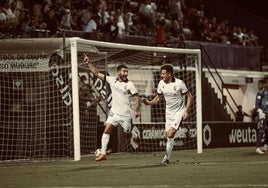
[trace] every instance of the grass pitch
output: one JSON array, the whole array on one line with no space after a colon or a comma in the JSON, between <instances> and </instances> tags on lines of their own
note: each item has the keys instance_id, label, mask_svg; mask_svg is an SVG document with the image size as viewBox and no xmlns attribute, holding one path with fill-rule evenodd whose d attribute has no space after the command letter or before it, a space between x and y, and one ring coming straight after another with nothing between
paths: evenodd
<instances>
[{"instance_id":1,"label":"grass pitch","mask_svg":"<svg viewBox=\"0 0 268 188\"><path fill-rule=\"evenodd\" d=\"M261 155L256 155L254 147L242 147L240 148L229 148L205 149L202 154L197 154L196 150L174 151L171 158L169 165L165 166L159 165L163 157L163 153L139 153L131 154L127 153L121 154L111 154L106 161L95 162L94 156L83 157L81 161L76 162L72 161L57 161L35 162L4 162L0 163L0 188L21 188L25 187L48 188L71 188L86 188L84 187L95 188L102 187L109 188L118 187L141 188L155 188L184 187L190 188L193 187L207 187L211 188L224 187L268 187L268 153Z\"/></svg>"}]
</instances>

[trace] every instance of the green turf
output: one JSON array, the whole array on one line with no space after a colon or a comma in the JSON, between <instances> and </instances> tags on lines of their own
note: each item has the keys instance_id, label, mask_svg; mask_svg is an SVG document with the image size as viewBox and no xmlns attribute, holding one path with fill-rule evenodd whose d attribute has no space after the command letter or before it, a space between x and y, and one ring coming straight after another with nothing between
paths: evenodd
<instances>
[{"instance_id":1,"label":"green turf","mask_svg":"<svg viewBox=\"0 0 268 188\"><path fill-rule=\"evenodd\" d=\"M231 148L207 149L201 154L197 154L195 150L177 151L173 153L170 164L166 166L161 166L160 162L163 156L163 153L137 154L112 154L108 156L108 160L100 162L95 162L93 156L83 157L81 161L76 162L72 161L20 162L4 162L0 163L0 188L41 187L131 187L135 188L158 187L245 187L268 187L268 153L261 155L255 155L255 147L243 147L241 148Z\"/></svg>"}]
</instances>

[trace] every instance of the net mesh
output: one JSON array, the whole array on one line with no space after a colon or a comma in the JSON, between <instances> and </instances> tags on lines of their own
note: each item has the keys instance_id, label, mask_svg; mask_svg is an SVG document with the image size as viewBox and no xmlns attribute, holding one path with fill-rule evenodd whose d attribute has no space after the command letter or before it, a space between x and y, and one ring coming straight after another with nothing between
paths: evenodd
<instances>
[{"instance_id":1,"label":"net mesh","mask_svg":"<svg viewBox=\"0 0 268 188\"><path fill-rule=\"evenodd\" d=\"M160 66L165 63L169 63L173 65L175 69L175 76L183 80L193 96L194 101L191 109L190 120L184 122L182 126L175 136L175 150L182 149L189 149L196 148L196 87L195 89L196 83L196 63L198 60L197 54L153 51L147 51L146 47L135 50L131 49L120 48L103 46L102 44L94 46L101 53L107 54L101 58L86 51L87 44L83 44L79 48L84 49L83 53L86 53L95 66L102 72L109 75L116 76L116 68L119 64L123 64L127 65L129 72L128 79L133 81L139 92L141 97L151 99L155 96L158 83L160 80ZM124 133L120 127L117 127L117 132L112 134L116 139L117 147L110 145L110 149L116 149L116 152L143 152L164 151L166 142L164 126L165 122L165 101L163 101L159 104L154 106L148 106L142 105L140 111L141 116L137 119L133 119L133 127L137 128L141 137L140 144L137 150L133 148L129 140L124 137ZM106 114L109 109L110 93L109 86L105 86L105 83L102 83L103 98L99 103L103 110L97 110L97 115L99 116L100 124L102 127L106 119ZM97 85L98 89L100 84L93 84L98 79L91 75L89 78L93 79L92 86ZM83 62L81 57L79 62ZM134 106L134 101L132 105Z\"/></svg>"},{"instance_id":2,"label":"net mesh","mask_svg":"<svg viewBox=\"0 0 268 188\"><path fill-rule=\"evenodd\" d=\"M97 123L96 106L87 104L83 102L89 98L91 93L90 84L86 83L83 75L78 75L80 88L79 94L79 101L81 101L80 110L81 115L73 113L72 79L71 74L71 60L70 47L63 48L63 41L58 39L52 40L38 40L3 40L1 45L0 58L0 103L1 107L0 132L0 160L35 160L68 158L72 159L74 155L74 146L73 119L74 115L81 117L80 123L81 133L81 154L89 154L94 151L96 147L97 131Z\"/></svg>"},{"instance_id":3,"label":"net mesh","mask_svg":"<svg viewBox=\"0 0 268 188\"><path fill-rule=\"evenodd\" d=\"M73 44L69 40L63 41L62 39L44 40L24 39L26 40L1 40L0 51L0 111L1 115L0 124L0 160L36 160L62 158L74 158L74 117L79 115L80 125L80 145L81 155L93 154L96 149L100 147L100 140L112 99L109 85L97 78L88 70L87 65L83 62L84 54L88 55L93 64L104 74L116 76L116 67L120 64L126 64L129 69L129 79L134 82L142 98L151 98L155 95L160 76L159 72L161 64L170 63L174 66L176 76L184 81L191 92L194 100L191 109L190 120L185 121L175 137L175 150L196 148L196 74L198 59L196 53L191 53L191 50L179 53L173 50L161 50L144 47L126 48L119 45L111 46L107 43L80 40L77 44L77 63L72 61L71 49ZM139 118L133 120L133 128L138 130L141 138L139 147L135 150L131 145L130 141L124 137L122 129L119 127L112 132L109 148L116 152L145 152L164 151L166 141L164 128L165 120L165 101L155 106L141 106ZM78 64L78 99L74 99L72 88L72 66L74 62ZM79 114L73 114L73 105L75 101L79 101Z\"/></svg>"}]
</instances>

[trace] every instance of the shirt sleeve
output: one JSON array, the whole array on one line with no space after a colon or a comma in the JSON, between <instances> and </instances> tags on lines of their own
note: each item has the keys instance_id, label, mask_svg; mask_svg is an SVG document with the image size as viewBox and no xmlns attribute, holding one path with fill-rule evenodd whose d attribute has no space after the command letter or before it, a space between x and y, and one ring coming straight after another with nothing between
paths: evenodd
<instances>
[{"instance_id":1,"label":"shirt sleeve","mask_svg":"<svg viewBox=\"0 0 268 188\"><path fill-rule=\"evenodd\" d=\"M133 82L129 82L129 90L131 95L137 94L138 92L138 91Z\"/></svg>"},{"instance_id":2,"label":"shirt sleeve","mask_svg":"<svg viewBox=\"0 0 268 188\"><path fill-rule=\"evenodd\" d=\"M164 81L161 80L158 85L157 90L157 94L162 95L163 94L162 87L163 83L162 82Z\"/></svg>"},{"instance_id":3,"label":"shirt sleeve","mask_svg":"<svg viewBox=\"0 0 268 188\"><path fill-rule=\"evenodd\" d=\"M188 89L183 81L181 81L181 93L184 94L188 92Z\"/></svg>"}]
</instances>

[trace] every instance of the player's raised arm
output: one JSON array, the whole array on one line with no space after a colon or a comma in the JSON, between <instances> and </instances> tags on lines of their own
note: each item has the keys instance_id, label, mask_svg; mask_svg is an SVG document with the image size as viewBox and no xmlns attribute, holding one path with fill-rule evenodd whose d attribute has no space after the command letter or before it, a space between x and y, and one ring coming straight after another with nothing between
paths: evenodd
<instances>
[{"instance_id":1,"label":"player's raised arm","mask_svg":"<svg viewBox=\"0 0 268 188\"><path fill-rule=\"evenodd\" d=\"M102 80L106 79L105 78L105 75L103 73L99 72L97 68L91 63L93 62L90 62L89 58L85 53L84 55L84 64L85 62L88 66L90 71L97 77Z\"/></svg>"}]
</instances>

